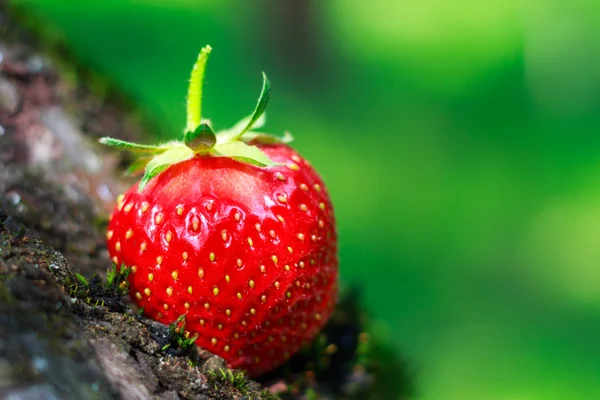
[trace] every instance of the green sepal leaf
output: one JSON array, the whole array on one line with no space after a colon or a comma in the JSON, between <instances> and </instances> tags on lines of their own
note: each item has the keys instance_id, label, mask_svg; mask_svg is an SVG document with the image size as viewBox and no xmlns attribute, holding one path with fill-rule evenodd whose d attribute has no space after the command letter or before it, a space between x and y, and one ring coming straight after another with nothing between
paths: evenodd
<instances>
[{"instance_id":1,"label":"green sepal leaf","mask_svg":"<svg viewBox=\"0 0 600 400\"><path fill-rule=\"evenodd\" d=\"M243 131L249 123L253 115L249 115L238 122L232 127L226 130L219 131L216 135L218 144L227 143L234 141L239 136L239 132ZM249 130L256 129L260 129L265 125L266 121L266 113L263 113L252 125ZM245 136L250 133L247 131L242 135Z\"/></svg>"},{"instance_id":2,"label":"green sepal leaf","mask_svg":"<svg viewBox=\"0 0 600 400\"><path fill-rule=\"evenodd\" d=\"M273 144L282 143L286 144L292 142L294 138L290 133L286 131L282 137L266 133L258 132L247 132L243 135L241 139L246 143L251 142L257 142L263 144Z\"/></svg>"},{"instance_id":3,"label":"green sepal leaf","mask_svg":"<svg viewBox=\"0 0 600 400\"><path fill-rule=\"evenodd\" d=\"M144 175L139 184L139 191L141 192L148 182L153 178L174 164L184 161L191 158L195 155L194 151L184 145L180 145L172 148L157 156L147 163Z\"/></svg>"},{"instance_id":4,"label":"green sepal leaf","mask_svg":"<svg viewBox=\"0 0 600 400\"><path fill-rule=\"evenodd\" d=\"M239 140L240 137L246 132L250 130L264 113L268 104L270 99L271 85L269 80L264 72L262 72L263 82L261 91L256 107L249 120L245 127L233 138L233 141Z\"/></svg>"},{"instance_id":5,"label":"green sepal leaf","mask_svg":"<svg viewBox=\"0 0 600 400\"><path fill-rule=\"evenodd\" d=\"M199 126L193 132L187 131L184 135L184 141L185 145L197 153L207 153L210 149L214 147L217 141L216 136L209 124L204 123Z\"/></svg>"},{"instance_id":6,"label":"green sepal leaf","mask_svg":"<svg viewBox=\"0 0 600 400\"><path fill-rule=\"evenodd\" d=\"M229 157L242 162L256 166L263 167L269 167L283 165L273 161L266 156L258 147L249 145L238 140L237 142L226 143L215 146L211 151L210 154L217 157Z\"/></svg>"},{"instance_id":7,"label":"green sepal leaf","mask_svg":"<svg viewBox=\"0 0 600 400\"><path fill-rule=\"evenodd\" d=\"M116 147L120 149L134 152L153 153L157 154L165 151L171 147L171 145L167 143L167 144L157 146L151 145L146 145L129 142L118 139L108 137L104 137L98 140L101 144L113 147Z\"/></svg>"},{"instance_id":8,"label":"green sepal leaf","mask_svg":"<svg viewBox=\"0 0 600 400\"><path fill-rule=\"evenodd\" d=\"M125 173L126 176L132 176L137 175L143 172L145 168L148 163L152 158L153 157L141 157L132 162Z\"/></svg>"},{"instance_id":9,"label":"green sepal leaf","mask_svg":"<svg viewBox=\"0 0 600 400\"><path fill-rule=\"evenodd\" d=\"M238 122L231 128L228 130L237 133L246 130L246 132L253 129L260 129L265 125L266 121L266 112L264 112L251 124L252 116L254 115L249 115ZM248 127L249 125L249 129L246 129Z\"/></svg>"}]
</instances>

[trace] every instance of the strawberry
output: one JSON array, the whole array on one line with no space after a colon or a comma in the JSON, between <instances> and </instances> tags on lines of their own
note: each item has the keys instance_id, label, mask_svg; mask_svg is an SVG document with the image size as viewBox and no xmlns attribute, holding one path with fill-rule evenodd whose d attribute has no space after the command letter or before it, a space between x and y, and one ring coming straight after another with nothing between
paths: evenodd
<instances>
[{"instance_id":1,"label":"strawberry","mask_svg":"<svg viewBox=\"0 0 600 400\"><path fill-rule=\"evenodd\" d=\"M201 52L193 69L188 92L188 121L183 142L171 142L158 146L139 145L110 138L101 139L102 143L142 153L131 170L145 170L141 181L119 197L108 227L107 246L113 261L118 265L124 264L132 269L129 279L131 296L148 317L169 325L185 314L185 327L189 335L197 336L198 345L224 358L230 367L244 369L253 377L277 367L317 335L331 314L336 300L338 267L336 231L332 205L325 185L310 163L288 145L290 135L281 138L253 131L264 123L264 111L270 97L270 84L264 73L262 91L254 113L230 130L214 133L210 122L200 118L201 92L205 64L211 49L208 45Z\"/></svg>"}]
</instances>

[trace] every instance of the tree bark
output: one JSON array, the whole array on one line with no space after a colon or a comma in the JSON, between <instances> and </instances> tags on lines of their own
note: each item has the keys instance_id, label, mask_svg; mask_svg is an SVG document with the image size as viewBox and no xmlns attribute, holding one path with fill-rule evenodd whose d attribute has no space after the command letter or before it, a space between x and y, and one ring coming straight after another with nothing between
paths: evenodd
<instances>
[{"instance_id":1,"label":"tree bark","mask_svg":"<svg viewBox=\"0 0 600 400\"><path fill-rule=\"evenodd\" d=\"M169 339L169 327L141 318L119 297L100 297L93 289L85 290L73 270L86 277L105 272L111 265L104 243L102 231L115 197L128 186L119 170L119 158L104 151L96 144L98 136L109 135L129 139L140 138L146 129L138 112L114 92L104 90L102 96L88 87L106 88L107 84L74 64L65 49L60 47L51 56L36 47L39 38L22 28L26 20L17 21L5 2L0 0L0 173L0 398L31 399L190 399L266 398L264 390L258 383L247 381L243 392L219 377L220 369L227 370L223 360L195 347L185 351L161 351Z\"/></svg>"}]
</instances>

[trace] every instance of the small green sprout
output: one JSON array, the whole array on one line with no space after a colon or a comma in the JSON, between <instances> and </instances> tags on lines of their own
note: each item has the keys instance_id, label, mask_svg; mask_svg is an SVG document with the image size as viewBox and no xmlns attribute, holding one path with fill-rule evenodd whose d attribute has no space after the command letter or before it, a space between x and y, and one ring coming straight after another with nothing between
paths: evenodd
<instances>
[{"instance_id":1,"label":"small green sprout","mask_svg":"<svg viewBox=\"0 0 600 400\"><path fill-rule=\"evenodd\" d=\"M186 333L185 328L185 315L186 314L182 315L175 321L169 325L169 330L168 335L169 339L169 343L165 344L161 349L161 351L165 351L170 348L174 348L182 351L186 351L189 348L194 344L198 337L197 335L189 338L189 333Z\"/></svg>"}]
</instances>

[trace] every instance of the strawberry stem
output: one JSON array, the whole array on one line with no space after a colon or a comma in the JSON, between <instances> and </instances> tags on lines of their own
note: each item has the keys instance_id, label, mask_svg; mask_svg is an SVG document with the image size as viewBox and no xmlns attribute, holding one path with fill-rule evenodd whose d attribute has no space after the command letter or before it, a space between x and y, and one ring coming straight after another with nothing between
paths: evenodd
<instances>
[{"instance_id":1,"label":"strawberry stem","mask_svg":"<svg viewBox=\"0 0 600 400\"><path fill-rule=\"evenodd\" d=\"M203 123L193 131L186 131L184 138L184 142L186 146L198 154L205 154L209 152L215 145L217 141L216 136L211 127L207 123Z\"/></svg>"},{"instance_id":2,"label":"strawberry stem","mask_svg":"<svg viewBox=\"0 0 600 400\"><path fill-rule=\"evenodd\" d=\"M192 69L191 73L190 82L188 87L187 108L187 119L186 132L194 132L199 126L201 122L202 88L207 59L212 49L209 44L201 49L197 60Z\"/></svg>"},{"instance_id":3,"label":"strawberry stem","mask_svg":"<svg viewBox=\"0 0 600 400\"><path fill-rule=\"evenodd\" d=\"M271 86L266 74L262 73L263 82L261 92L253 113L238 123L234 128L216 133L213 130L209 120L202 120L202 89L207 60L212 50L210 44L202 48L192 69L188 88L187 105L187 119L183 142L179 141L173 141L157 146L138 144L108 137L99 139L102 144L138 153L139 156L128 171L132 174L145 171L137 189L141 192L149 181L172 165L191 159L197 155L217 157L227 157L251 165L259 167L271 167L280 165L269 158L256 144L261 143L288 143L292 139L290 134L279 137L254 131L261 128L265 121L265 111L270 99Z\"/></svg>"}]
</instances>

